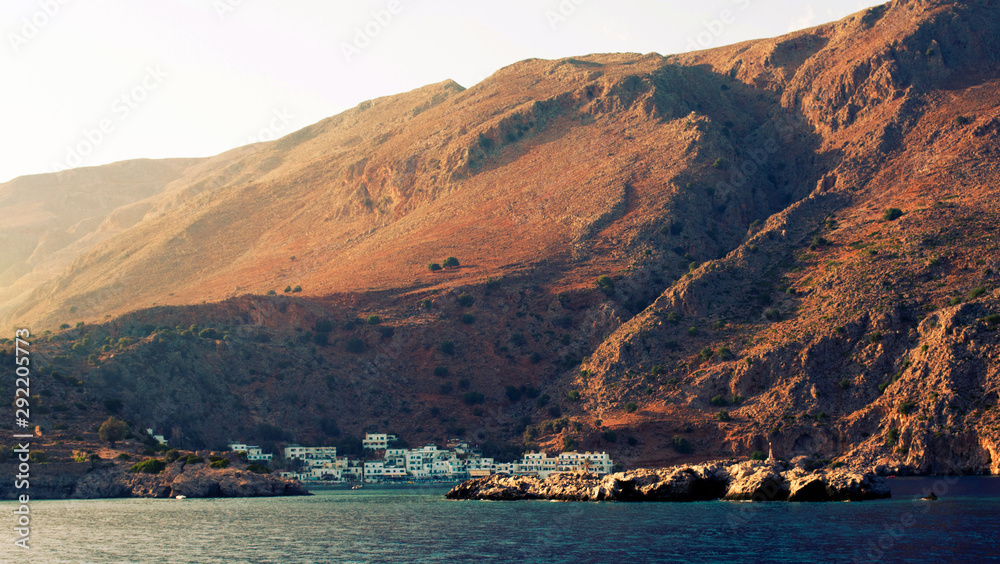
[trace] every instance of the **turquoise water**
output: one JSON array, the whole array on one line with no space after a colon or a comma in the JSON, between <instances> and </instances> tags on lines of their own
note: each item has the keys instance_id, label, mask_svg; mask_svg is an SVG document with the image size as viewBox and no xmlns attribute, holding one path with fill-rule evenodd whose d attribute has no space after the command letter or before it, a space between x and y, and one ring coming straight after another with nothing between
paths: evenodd
<instances>
[{"instance_id":1,"label":"turquoise water","mask_svg":"<svg viewBox=\"0 0 1000 564\"><path fill-rule=\"evenodd\" d=\"M32 503L32 550L13 549L12 519L4 527L7 546L0 550L0 561L24 563L286 563L353 562L500 563L786 562L1000 562L1000 479L967 477L959 479L892 479L894 499L874 502L816 504L711 502L684 504L662 504L448 501L442 498L448 488L328 490L307 498L187 500L116 500L38 501ZM936 502L914 501L933 487L942 498ZM9 516L13 502L1 502L0 509Z\"/></svg>"}]
</instances>

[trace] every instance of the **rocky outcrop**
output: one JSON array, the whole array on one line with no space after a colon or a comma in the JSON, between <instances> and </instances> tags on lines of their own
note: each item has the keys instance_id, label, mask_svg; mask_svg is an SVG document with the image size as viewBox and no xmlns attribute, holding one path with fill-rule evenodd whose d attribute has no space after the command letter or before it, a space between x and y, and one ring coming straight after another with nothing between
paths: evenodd
<instances>
[{"instance_id":1,"label":"rocky outcrop","mask_svg":"<svg viewBox=\"0 0 1000 564\"><path fill-rule=\"evenodd\" d=\"M466 481L446 493L447 499L469 499L502 501L532 499L572 501L702 501L718 499L764 501L856 501L887 498L892 495L883 478L849 469L820 470L808 471L784 464L752 461L736 463L717 462L660 469L640 469L601 476L590 473L557 473L543 480L533 476L510 476L498 474Z\"/></svg>"},{"instance_id":2,"label":"rocky outcrop","mask_svg":"<svg viewBox=\"0 0 1000 564\"><path fill-rule=\"evenodd\" d=\"M128 473L128 465L105 463L79 470L90 463L46 465L44 474L32 480L31 493L39 499L85 499L134 497L165 498L181 495L191 498L230 497L258 497L311 495L300 482L268 474L259 474L235 468L213 469L204 464L185 464L182 460L171 464L159 474ZM12 489L0 488L0 499L15 499L18 492Z\"/></svg>"}]
</instances>

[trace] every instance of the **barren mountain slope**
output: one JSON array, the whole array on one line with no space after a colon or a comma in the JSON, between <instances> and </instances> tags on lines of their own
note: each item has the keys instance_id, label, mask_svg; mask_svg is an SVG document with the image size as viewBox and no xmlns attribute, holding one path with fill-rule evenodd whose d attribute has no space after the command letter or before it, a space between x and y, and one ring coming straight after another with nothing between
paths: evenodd
<instances>
[{"instance_id":1,"label":"barren mountain slope","mask_svg":"<svg viewBox=\"0 0 1000 564\"><path fill-rule=\"evenodd\" d=\"M153 307L52 336L37 353L59 375L55 406L121 399L123 414L189 445L218 445L227 439L333 441L374 429L394 430L415 441L459 436L498 443L607 449L630 466L748 454L774 443L776 453L924 471L998 471L997 278L997 154L1000 137L1000 9L988 2L896 2L799 33L674 57L622 54L517 63L467 91L450 81L371 102L242 155L173 189L180 197L80 257L64 274L39 288L9 320L29 320L40 329ZM105 413L52 410L81 429ZM426 263L457 256L463 266L432 273Z\"/></svg>"}]
</instances>

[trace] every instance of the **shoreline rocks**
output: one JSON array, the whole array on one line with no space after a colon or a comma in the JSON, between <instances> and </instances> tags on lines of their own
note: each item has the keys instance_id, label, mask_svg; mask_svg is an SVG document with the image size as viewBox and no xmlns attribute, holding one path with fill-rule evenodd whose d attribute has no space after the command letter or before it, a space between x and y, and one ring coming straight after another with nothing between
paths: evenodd
<instances>
[{"instance_id":1,"label":"shoreline rocks","mask_svg":"<svg viewBox=\"0 0 1000 564\"><path fill-rule=\"evenodd\" d=\"M63 463L40 465L31 480L31 493L34 499L160 498L167 498L181 495L191 498L249 497L300 496L312 495L300 482L268 474L258 474L236 468L214 469L203 463L186 464L182 461L175 461L158 474L128 473L129 465L109 463L87 468L82 464ZM16 499L19 491L0 486L0 499Z\"/></svg>"},{"instance_id":2,"label":"shoreline rocks","mask_svg":"<svg viewBox=\"0 0 1000 564\"><path fill-rule=\"evenodd\" d=\"M669 501L680 502L716 500L749 501L856 501L890 498L891 492L883 477L847 468L808 471L781 463L748 461L736 463L713 462L657 469L639 469L602 476L584 472L560 473L551 475L544 480L534 476L511 476L500 474L465 481L448 492L445 498L506 501L527 499L575 501Z\"/></svg>"}]
</instances>

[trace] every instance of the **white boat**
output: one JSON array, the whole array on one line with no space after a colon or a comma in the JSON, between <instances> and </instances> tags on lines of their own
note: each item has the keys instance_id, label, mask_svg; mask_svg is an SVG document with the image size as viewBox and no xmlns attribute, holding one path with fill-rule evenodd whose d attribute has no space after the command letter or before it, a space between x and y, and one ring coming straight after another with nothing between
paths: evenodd
<instances>
[{"instance_id":1,"label":"white boat","mask_svg":"<svg viewBox=\"0 0 1000 564\"><path fill-rule=\"evenodd\" d=\"M181 500L186 499L186 496L182 495L177 495L176 498L177 500Z\"/></svg>"}]
</instances>

